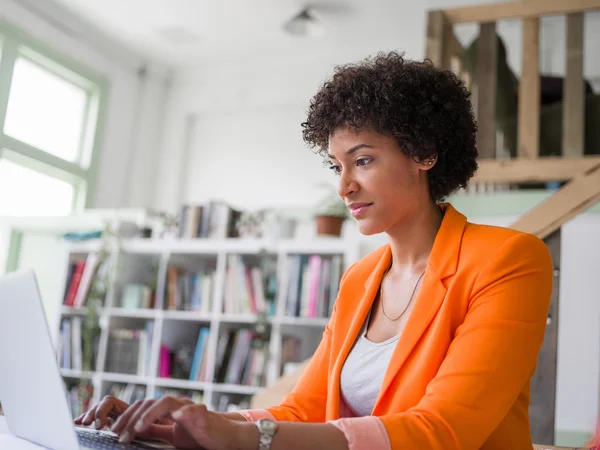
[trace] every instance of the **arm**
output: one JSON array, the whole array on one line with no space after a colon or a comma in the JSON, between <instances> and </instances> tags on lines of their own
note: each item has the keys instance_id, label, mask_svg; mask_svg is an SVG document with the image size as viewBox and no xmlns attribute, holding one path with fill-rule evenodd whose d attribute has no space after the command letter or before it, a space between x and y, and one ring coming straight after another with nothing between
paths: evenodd
<instances>
[{"instance_id":1,"label":"arm","mask_svg":"<svg viewBox=\"0 0 600 450\"><path fill-rule=\"evenodd\" d=\"M458 328L447 355L436 376L429 385L425 395L418 405L403 413L380 417L388 432L392 449L423 448L444 450L480 448L517 400L521 391L535 371L537 356L543 340L552 287L552 262L547 249L542 241L530 235L516 235L507 241L496 255L490 259L475 281L465 321Z\"/></svg>"},{"instance_id":2,"label":"arm","mask_svg":"<svg viewBox=\"0 0 600 450\"><path fill-rule=\"evenodd\" d=\"M283 422L279 424L279 429L274 437L272 441L271 450L311 450L323 448L330 450L349 450L348 443L342 431L333 425L328 423L305 423ZM237 435L239 442L234 446L238 450L255 450L258 448L259 434L257 427L252 423L242 424ZM384 450L371 447L367 447L371 450Z\"/></svg>"}]
</instances>

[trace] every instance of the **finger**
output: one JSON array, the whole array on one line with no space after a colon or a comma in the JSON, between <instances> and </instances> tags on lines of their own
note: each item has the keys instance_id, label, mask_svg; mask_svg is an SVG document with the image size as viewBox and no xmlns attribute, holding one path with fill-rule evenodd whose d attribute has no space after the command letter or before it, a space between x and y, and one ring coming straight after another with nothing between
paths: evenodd
<instances>
[{"instance_id":1,"label":"finger","mask_svg":"<svg viewBox=\"0 0 600 450\"><path fill-rule=\"evenodd\" d=\"M95 419L96 409L97 409L97 405L88 410L85 414L82 420L81 421L81 425L87 426L91 424Z\"/></svg>"},{"instance_id":2,"label":"finger","mask_svg":"<svg viewBox=\"0 0 600 450\"><path fill-rule=\"evenodd\" d=\"M127 408L119 417L115 422L111 428L111 432L112 431L117 434L121 434L124 427L128 424L131 417L136 411L144 406L148 402L152 402L156 400L139 400Z\"/></svg>"},{"instance_id":3,"label":"finger","mask_svg":"<svg viewBox=\"0 0 600 450\"><path fill-rule=\"evenodd\" d=\"M134 429L135 426L140 419L143 414L156 403L159 401L157 400L148 400L129 417L126 424L121 428L119 432L120 436L119 442L124 443L130 443L135 437L136 433Z\"/></svg>"},{"instance_id":4,"label":"finger","mask_svg":"<svg viewBox=\"0 0 600 450\"><path fill-rule=\"evenodd\" d=\"M115 419L123 413L127 409L128 405L120 400L111 396L107 396L102 400L98 406L95 416L95 426L98 430L102 429L109 424L109 418Z\"/></svg>"},{"instance_id":5,"label":"finger","mask_svg":"<svg viewBox=\"0 0 600 450\"><path fill-rule=\"evenodd\" d=\"M134 419L133 416L131 422L134 426L133 430L129 430L132 437L136 433L142 433L151 425L155 423L164 417L169 415L170 413L179 409L186 404L180 400L170 396L164 396L144 411L140 411Z\"/></svg>"},{"instance_id":6,"label":"finger","mask_svg":"<svg viewBox=\"0 0 600 450\"><path fill-rule=\"evenodd\" d=\"M81 415L74 419L74 423L78 425L81 425L83 419L86 414L86 412L85 412L81 414Z\"/></svg>"}]
</instances>

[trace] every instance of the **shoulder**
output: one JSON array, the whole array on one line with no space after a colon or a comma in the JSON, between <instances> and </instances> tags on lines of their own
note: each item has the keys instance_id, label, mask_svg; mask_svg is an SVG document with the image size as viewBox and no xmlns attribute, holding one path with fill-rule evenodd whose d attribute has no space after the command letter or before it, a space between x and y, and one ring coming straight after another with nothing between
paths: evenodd
<instances>
[{"instance_id":1,"label":"shoulder","mask_svg":"<svg viewBox=\"0 0 600 450\"><path fill-rule=\"evenodd\" d=\"M466 258L473 259L483 263L494 258L501 258L505 256L518 257L524 258L527 255L543 259L550 259L549 251L543 240L532 234L505 227L477 224L466 222L463 235L461 242L461 259Z\"/></svg>"},{"instance_id":2,"label":"shoulder","mask_svg":"<svg viewBox=\"0 0 600 450\"><path fill-rule=\"evenodd\" d=\"M460 255L457 270L456 282L462 285L474 295L480 292L486 291L492 286L502 285L505 291L517 295L512 289L525 290L535 286L536 293L544 300L538 304L544 306L551 292L553 280L553 264L548 247L543 240L534 235L513 229L494 226L478 225L467 223L461 244Z\"/></svg>"}]
</instances>

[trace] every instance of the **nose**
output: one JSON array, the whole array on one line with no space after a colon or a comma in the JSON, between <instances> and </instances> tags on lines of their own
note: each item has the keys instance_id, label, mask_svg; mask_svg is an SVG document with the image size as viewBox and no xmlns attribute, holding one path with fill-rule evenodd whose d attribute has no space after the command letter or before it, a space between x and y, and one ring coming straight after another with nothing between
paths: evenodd
<instances>
[{"instance_id":1,"label":"nose","mask_svg":"<svg viewBox=\"0 0 600 450\"><path fill-rule=\"evenodd\" d=\"M358 189L358 185L351 175L350 171L344 171L340 176L338 184L338 195L343 199L355 193Z\"/></svg>"}]
</instances>

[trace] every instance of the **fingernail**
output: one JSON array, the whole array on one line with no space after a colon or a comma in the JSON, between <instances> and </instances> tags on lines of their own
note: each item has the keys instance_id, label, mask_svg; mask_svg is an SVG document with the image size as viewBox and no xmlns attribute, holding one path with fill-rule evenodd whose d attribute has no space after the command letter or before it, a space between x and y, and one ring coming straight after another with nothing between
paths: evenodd
<instances>
[{"instance_id":1,"label":"fingernail","mask_svg":"<svg viewBox=\"0 0 600 450\"><path fill-rule=\"evenodd\" d=\"M119 441L119 443L127 443L129 439L129 434L130 433L126 432L124 434L120 436Z\"/></svg>"},{"instance_id":2,"label":"fingernail","mask_svg":"<svg viewBox=\"0 0 600 450\"><path fill-rule=\"evenodd\" d=\"M172 417L175 419L180 419L183 415L183 413L179 410L178 410L176 411L172 414Z\"/></svg>"},{"instance_id":3,"label":"fingernail","mask_svg":"<svg viewBox=\"0 0 600 450\"><path fill-rule=\"evenodd\" d=\"M98 430L100 430L102 426L102 423L100 419L96 419L95 422L95 428Z\"/></svg>"},{"instance_id":4,"label":"fingernail","mask_svg":"<svg viewBox=\"0 0 600 450\"><path fill-rule=\"evenodd\" d=\"M143 426L143 424L142 420L139 420L134 427L135 431L140 432Z\"/></svg>"}]
</instances>

